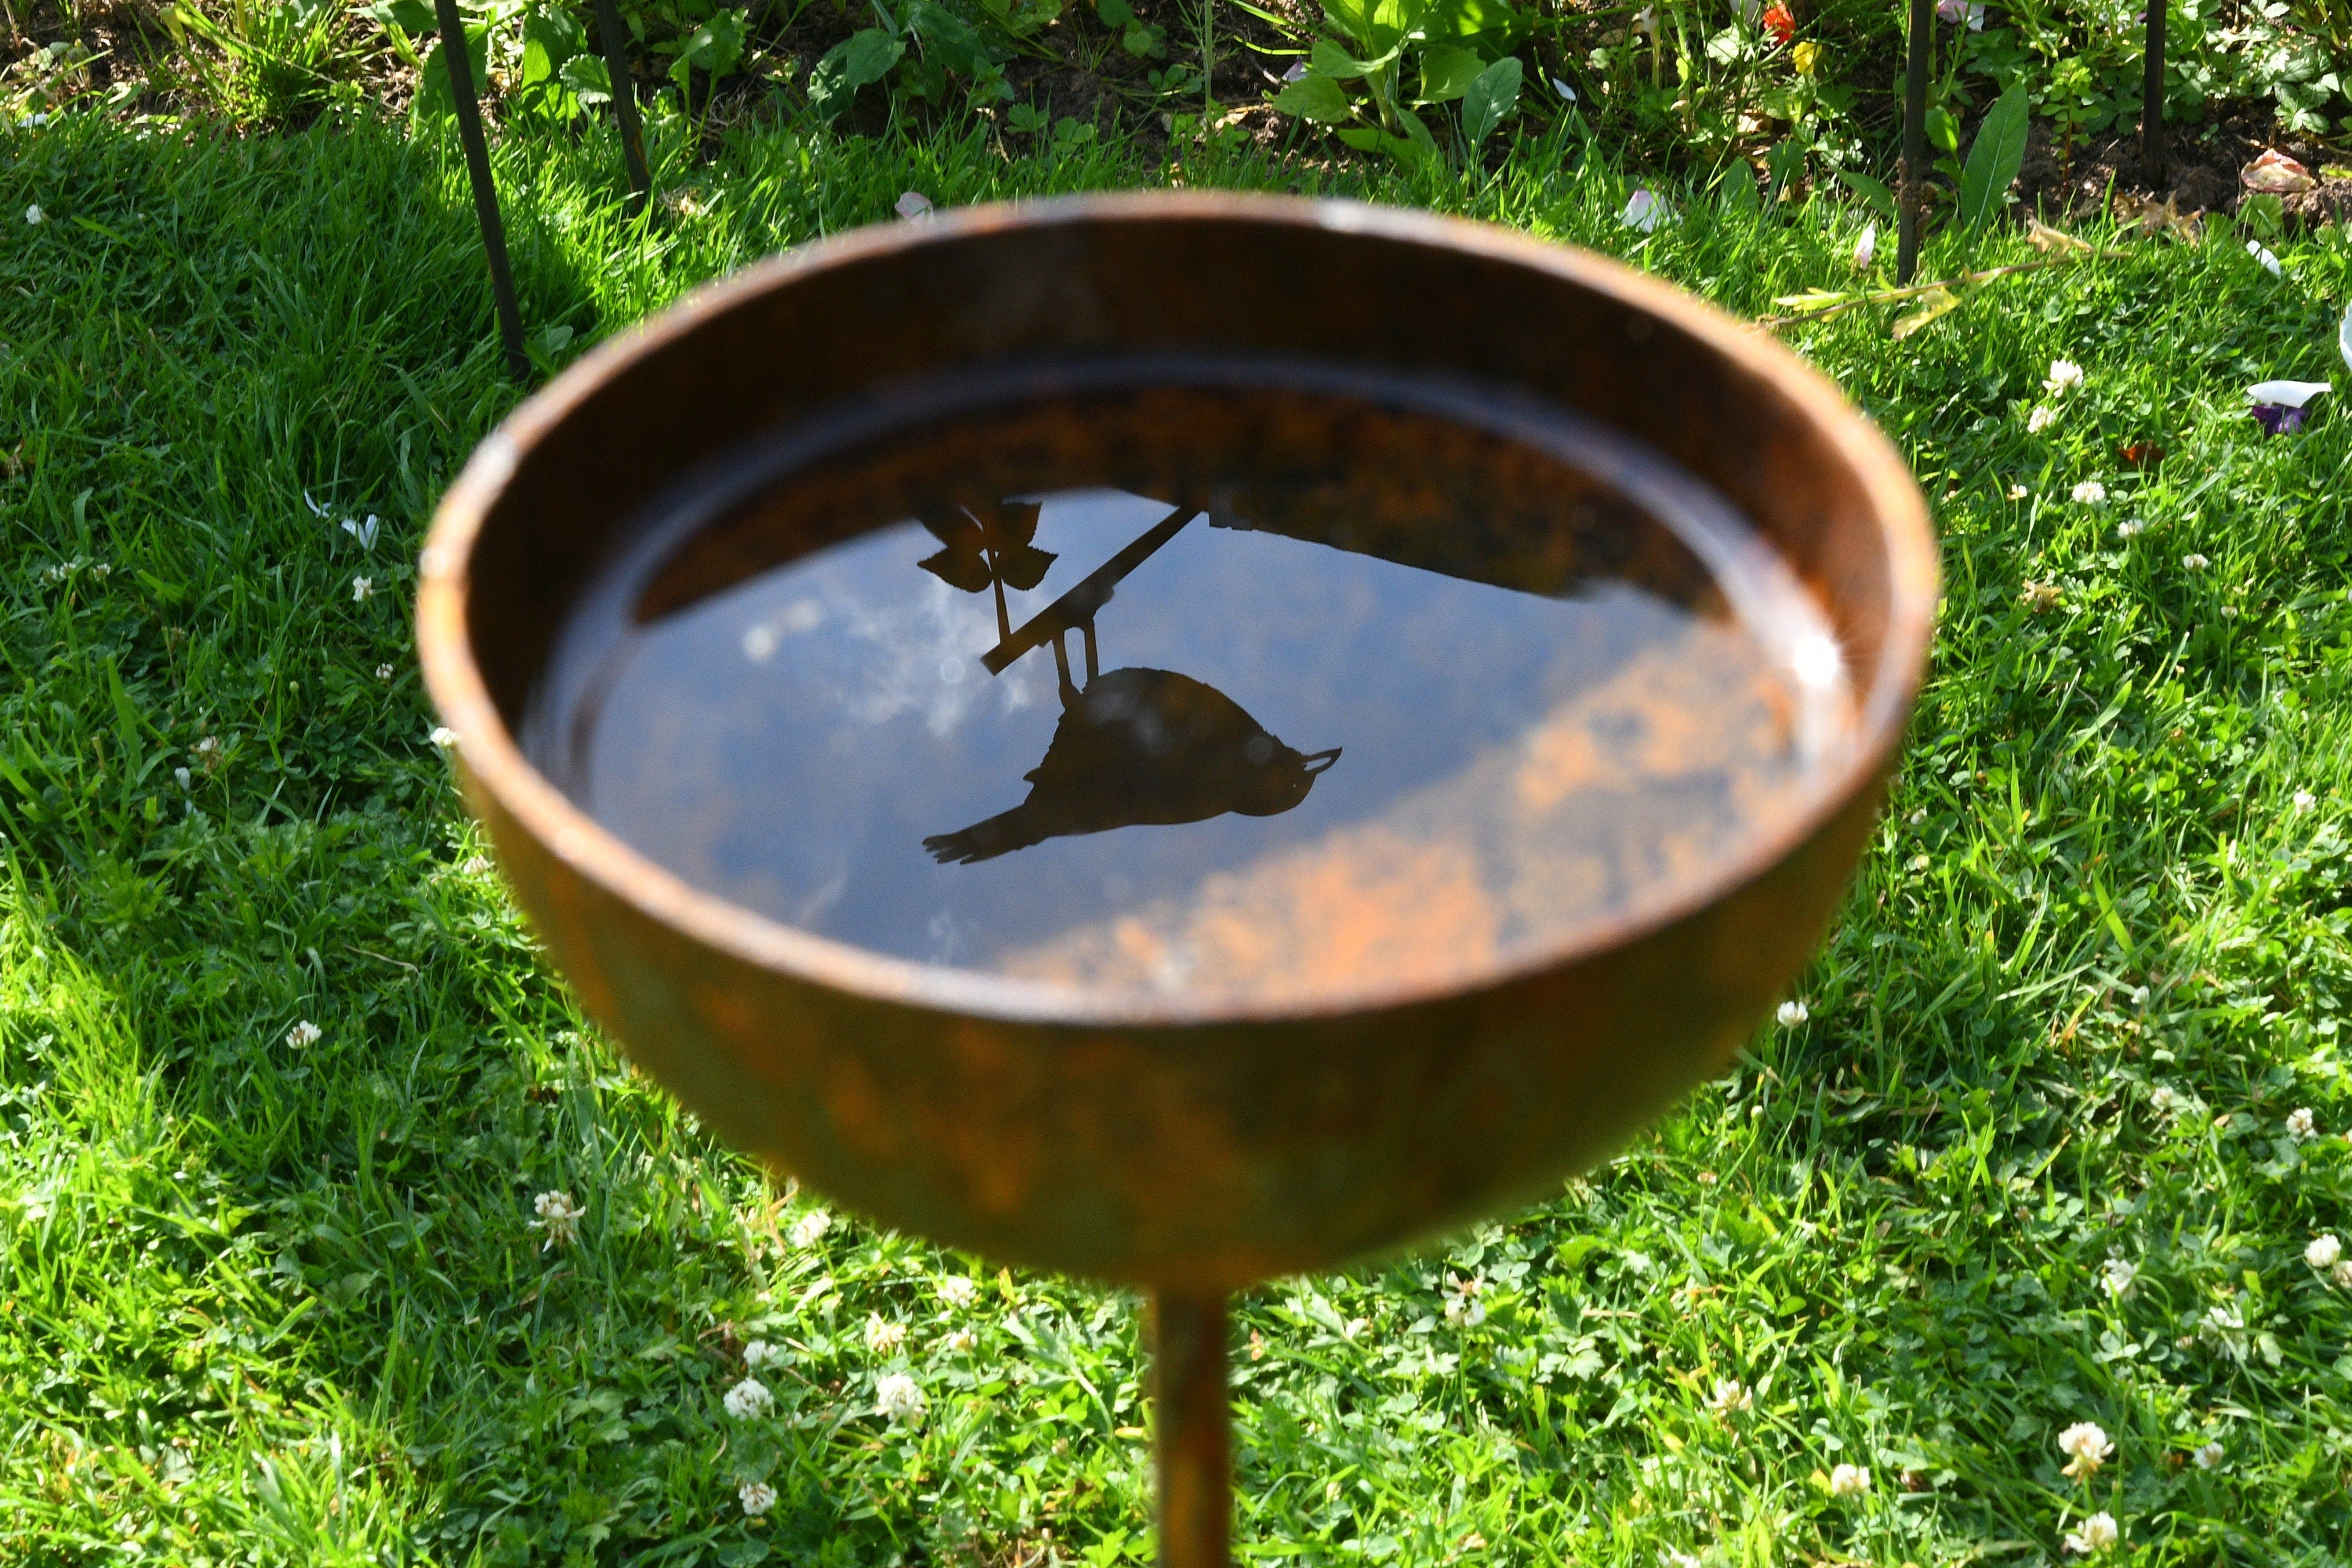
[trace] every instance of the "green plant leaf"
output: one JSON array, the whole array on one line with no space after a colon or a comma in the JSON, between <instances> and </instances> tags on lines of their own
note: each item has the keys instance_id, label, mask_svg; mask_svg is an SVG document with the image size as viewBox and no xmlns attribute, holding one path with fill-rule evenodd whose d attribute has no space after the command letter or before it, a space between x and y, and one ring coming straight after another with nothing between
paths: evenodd
<instances>
[{"instance_id":1,"label":"green plant leaf","mask_svg":"<svg viewBox=\"0 0 2352 1568\"><path fill-rule=\"evenodd\" d=\"M866 28L830 48L812 71L809 89L810 105L822 120L831 121L846 110L858 89L885 77L905 54L905 45L879 28Z\"/></svg>"},{"instance_id":2,"label":"green plant leaf","mask_svg":"<svg viewBox=\"0 0 2352 1568\"><path fill-rule=\"evenodd\" d=\"M1367 60L1355 58L1330 40L1318 38L1311 48L1309 58L1310 69L1334 80L1356 79L1383 68L1396 58L1398 51L1392 49L1376 58Z\"/></svg>"},{"instance_id":3,"label":"green plant leaf","mask_svg":"<svg viewBox=\"0 0 2352 1568\"><path fill-rule=\"evenodd\" d=\"M1276 110L1315 122L1329 124L1343 123L1354 118L1354 112L1343 89L1330 78L1311 69L1306 76L1286 87L1273 100Z\"/></svg>"},{"instance_id":4,"label":"green plant leaf","mask_svg":"<svg viewBox=\"0 0 2352 1568\"><path fill-rule=\"evenodd\" d=\"M979 33L962 18L931 0L917 0L907 14L907 26L919 37L927 55L949 70L963 77L976 77L990 62Z\"/></svg>"},{"instance_id":5,"label":"green plant leaf","mask_svg":"<svg viewBox=\"0 0 2352 1568\"><path fill-rule=\"evenodd\" d=\"M1744 160L1735 159L1720 179L1718 194L1718 211L1726 216L1752 216L1759 210L1761 200L1755 173Z\"/></svg>"},{"instance_id":6,"label":"green plant leaf","mask_svg":"<svg viewBox=\"0 0 2352 1568\"><path fill-rule=\"evenodd\" d=\"M1422 77L1420 101L1426 103L1444 102L1462 98L1486 66L1475 51L1452 45L1431 45L1419 51Z\"/></svg>"},{"instance_id":7,"label":"green plant leaf","mask_svg":"<svg viewBox=\"0 0 2352 1568\"><path fill-rule=\"evenodd\" d=\"M1097 15L1105 26L1114 30L1121 30L1129 26L1135 19L1134 12L1127 0L1096 0Z\"/></svg>"},{"instance_id":8,"label":"green plant leaf","mask_svg":"<svg viewBox=\"0 0 2352 1568\"><path fill-rule=\"evenodd\" d=\"M388 30L396 27L411 35L422 35L434 31L436 24L432 9L421 0L376 0L362 12Z\"/></svg>"},{"instance_id":9,"label":"green plant leaf","mask_svg":"<svg viewBox=\"0 0 2352 1568\"><path fill-rule=\"evenodd\" d=\"M1464 96L1462 112L1465 142L1475 152L1490 137L1515 106L1523 81L1523 68L1517 57L1507 56L1484 69L1469 86Z\"/></svg>"},{"instance_id":10,"label":"green plant leaf","mask_svg":"<svg viewBox=\"0 0 2352 1568\"><path fill-rule=\"evenodd\" d=\"M1850 169L1836 169L1837 177L1875 211L1883 220L1891 224L1896 221L1895 200L1888 185L1873 177Z\"/></svg>"},{"instance_id":11,"label":"green plant leaf","mask_svg":"<svg viewBox=\"0 0 2352 1568\"><path fill-rule=\"evenodd\" d=\"M593 107L609 102L611 98L611 83L606 65L603 58L593 54L580 54L565 61L559 73L560 79L583 106Z\"/></svg>"},{"instance_id":12,"label":"green plant leaf","mask_svg":"<svg viewBox=\"0 0 2352 1568\"><path fill-rule=\"evenodd\" d=\"M412 119L418 122L455 116L455 102L442 47L437 39L425 60L411 108ZM467 25L465 29L468 59L476 94L479 95L487 79L488 27Z\"/></svg>"},{"instance_id":13,"label":"green plant leaf","mask_svg":"<svg viewBox=\"0 0 2352 1568\"><path fill-rule=\"evenodd\" d=\"M1963 170L1959 190L1959 217L1965 226L1981 226L1998 216L2005 208L2009 189L2021 168L2026 147L2029 115L2028 89L2022 80L2004 93L1981 121Z\"/></svg>"}]
</instances>

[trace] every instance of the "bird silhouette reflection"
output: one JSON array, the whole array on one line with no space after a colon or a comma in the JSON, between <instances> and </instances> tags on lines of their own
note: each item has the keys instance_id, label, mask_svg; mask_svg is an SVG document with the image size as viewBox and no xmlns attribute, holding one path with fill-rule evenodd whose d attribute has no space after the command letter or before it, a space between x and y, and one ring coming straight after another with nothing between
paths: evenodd
<instances>
[{"instance_id":1,"label":"bird silhouette reflection","mask_svg":"<svg viewBox=\"0 0 2352 1568\"><path fill-rule=\"evenodd\" d=\"M926 837L924 845L940 862L969 863L987 859L1060 836L1087 834L1142 824L1171 825L1205 820L1229 812L1263 816L1286 812L1305 800L1316 777L1339 758L1339 747L1307 755L1280 742L1224 693L1180 673L1130 667L1096 676L1079 691L1066 690L1064 710L1043 762L1025 775L1032 792L1020 805L955 832Z\"/></svg>"},{"instance_id":2,"label":"bird silhouette reflection","mask_svg":"<svg viewBox=\"0 0 2352 1568\"><path fill-rule=\"evenodd\" d=\"M1042 763L1024 775L1032 790L1020 805L957 831L926 837L923 845L940 864L987 860L1057 837L1091 834L1133 826L1189 824L1230 813L1264 817L1289 811L1306 799L1317 776L1338 761L1340 747L1307 754L1281 742L1225 693L1181 673L1141 667L1097 673L1095 616L1121 580L1196 514L1180 509L1016 631L1011 629L983 665L998 673L1021 654L1047 642L1055 648L1063 712ZM1073 682L1064 637L1072 629L1083 634L1087 677L1083 689ZM975 572L971 592L992 585ZM1015 548L1030 548L1024 530Z\"/></svg>"}]
</instances>

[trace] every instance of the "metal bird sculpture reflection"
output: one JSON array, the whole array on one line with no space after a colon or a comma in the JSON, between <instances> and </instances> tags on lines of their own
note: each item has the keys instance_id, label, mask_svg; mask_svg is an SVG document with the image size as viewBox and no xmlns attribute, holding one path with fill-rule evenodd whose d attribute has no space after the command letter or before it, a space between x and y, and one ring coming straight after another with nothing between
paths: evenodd
<instances>
[{"instance_id":1,"label":"metal bird sculpture reflection","mask_svg":"<svg viewBox=\"0 0 2352 1568\"><path fill-rule=\"evenodd\" d=\"M1265 816L1286 812L1305 800L1316 777L1339 759L1340 748L1304 754L1272 735L1239 705L1213 687L1176 672L1130 667L1091 677L1083 690L1064 689L1064 710L1043 762L1024 776L1033 787L1022 805L953 833L926 837L924 846L940 863L974 863L1062 836L1089 834L1136 825L1190 823L1230 813Z\"/></svg>"},{"instance_id":2,"label":"metal bird sculpture reflection","mask_svg":"<svg viewBox=\"0 0 2352 1568\"><path fill-rule=\"evenodd\" d=\"M925 838L925 847L941 863L974 863L1062 836L1096 833L1129 826L1192 823L1229 813L1265 816L1289 810L1306 798L1315 777L1339 759L1340 749L1304 754L1273 736L1238 704L1211 686L1176 672L1138 667L1098 673L1095 618L1122 580L1200 514L1193 509L1178 507L1015 631L1004 619L999 593L1003 640L982 659L991 673L1001 673L1024 653L1049 643L1055 650L1063 712L1043 762L1024 776L1033 788L1022 805L961 830ZM1083 637L1086 685L1075 684L1064 638L1073 630ZM1034 506L1019 543L1034 535ZM934 556L921 564L945 577Z\"/></svg>"}]
</instances>

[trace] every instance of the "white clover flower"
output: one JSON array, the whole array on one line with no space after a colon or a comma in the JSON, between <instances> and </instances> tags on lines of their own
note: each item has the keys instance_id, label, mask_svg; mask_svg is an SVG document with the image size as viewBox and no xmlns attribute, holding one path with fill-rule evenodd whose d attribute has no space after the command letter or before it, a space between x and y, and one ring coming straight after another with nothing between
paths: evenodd
<instances>
[{"instance_id":1,"label":"white clover flower","mask_svg":"<svg viewBox=\"0 0 2352 1568\"><path fill-rule=\"evenodd\" d=\"M1735 1379L1723 1379L1716 1381L1708 1405L1710 1412L1719 1418L1727 1418L1730 1415L1750 1409L1753 1404L1753 1394L1743 1383Z\"/></svg>"},{"instance_id":2,"label":"white clover flower","mask_svg":"<svg viewBox=\"0 0 2352 1568\"><path fill-rule=\"evenodd\" d=\"M785 1352L763 1340L753 1340L746 1345L743 1352L743 1360L747 1369L755 1373L781 1364L786 1360Z\"/></svg>"},{"instance_id":3,"label":"white clover flower","mask_svg":"<svg viewBox=\"0 0 2352 1568\"><path fill-rule=\"evenodd\" d=\"M2352 1289L2352 1258L2348 1258L2336 1264L2330 1273L2331 1282L2339 1289Z\"/></svg>"},{"instance_id":4,"label":"white clover flower","mask_svg":"<svg viewBox=\"0 0 2352 1568\"><path fill-rule=\"evenodd\" d=\"M1776 1010L1776 1019L1782 1027L1791 1028L1800 1026L1808 1021L1810 1016L1807 1006L1801 1000L1790 999L1781 1003Z\"/></svg>"},{"instance_id":5,"label":"white clover flower","mask_svg":"<svg viewBox=\"0 0 2352 1568\"><path fill-rule=\"evenodd\" d=\"M373 596L374 590L372 578L367 576L354 576L351 584L351 595L353 602L362 602Z\"/></svg>"},{"instance_id":6,"label":"white clover flower","mask_svg":"<svg viewBox=\"0 0 2352 1568\"><path fill-rule=\"evenodd\" d=\"M2079 1555L2088 1555L2112 1549L2120 1541L2120 1531L2112 1515L2101 1510L2085 1519L2080 1531L2067 1533L2063 1545L2068 1552Z\"/></svg>"},{"instance_id":7,"label":"white clover flower","mask_svg":"<svg viewBox=\"0 0 2352 1568\"><path fill-rule=\"evenodd\" d=\"M2028 488L2022 484L2011 484L2006 491L2007 499L2013 502L2021 501L2027 499L2030 493Z\"/></svg>"},{"instance_id":8,"label":"white clover flower","mask_svg":"<svg viewBox=\"0 0 2352 1568\"><path fill-rule=\"evenodd\" d=\"M538 1217L531 1224L531 1228L544 1230L547 1238L541 1247L568 1245L575 1238L577 1223L586 1213L566 1192L551 1190L540 1193L533 1201L533 1210Z\"/></svg>"},{"instance_id":9,"label":"white clover flower","mask_svg":"<svg viewBox=\"0 0 2352 1568\"><path fill-rule=\"evenodd\" d=\"M194 757L209 773L221 759L224 753L224 745L216 736L206 735L199 739L193 750Z\"/></svg>"},{"instance_id":10,"label":"white clover flower","mask_svg":"<svg viewBox=\"0 0 2352 1568\"><path fill-rule=\"evenodd\" d=\"M869 1314L864 1331L864 1342L869 1352L877 1355L886 1355L897 1352L903 1344L907 1331L903 1324L884 1320L877 1314Z\"/></svg>"},{"instance_id":11,"label":"white clover flower","mask_svg":"<svg viewBox=\"0 0 2352 1568\"><path fill-rule=\"evenodd\" d=\"M2058 412L2050 406L2036 405L2030 412L2028 417L2029 434L2039 434L2058 419Z\"/></svg>"},{"instance_id":12,"label":"white clover flower","mask_svg":"<svg viewBox=\"0 0 2352 1568\"><path fill-rule=\"evenodd\" d=\"M2095 1423L2083 1422L2070 1426L2061 1433L2057 1442L2063 1452L2070 1456L2070 1462L2062 1472L2071 1479L2088 1480L2114 1453L2114 1446L2102 1427Z\"/></svg>"},{"instance_id":13,"label":"white clover flower","mask_svg":"<svg viewBox=\"0 0 2352 1568\"><path fill-rule=\"evenodd\" d=\"M316 1044L322 1037L322 1031L319 1026L308 1019L302 1019L291 1027L285 1037L288 1046L299 1049Z\"/></svg>"},{"instance_id":14,"label":"white clover flower","mask_svg":"<svg viewBox=\"0 0 2352 1568\"><path fill-rule=\"evenodd\" d=\"M920 1421L928 1407L927 1396L912 1377L904 1373L889 1373L878 1379L877 1384L877 1413L897 1423Z\"/></svg>"},{"instance_id":15,"label":"white clover flower","mask_svg":"<svg viewBox=\"0 0 2352 1568\"><path fill-rule=\"evenodd\" d=\"M383 663L376 667L374 673L376 679L387 681L393 679L394 674L394 667L389 663Z\"/></svg>"},{"instance_id":16,"label":"white clover flower","mask_svg":"<svg viewBox=\"0 0 2352 1568\"><path fill-rule=\"evenodd\" d=\"M961 1309L970 1307L977 1297L977 1282L969 1276L952 1275L940 1278L936 1288L937 1293L941 1301L951 1308Z\"/></svg>"},{"instance_id":17,"label":"white clover flower","mask_svg":"<svg viewBox=\"0 0 2352 1568\"><path fill-rule=\"evenodd\" d=\"M2101 1269L2101 1284L2111 1296L2119 1300L2127 1295L2134 1286L2137 1270L2137 1266L2123 1258L2110 1258L2103 1263Z\"/></svg>"},{"instance_id":18,"label":"white clover flower","mask_svg":"<svg viewBox=\"0 0 2352 1568\"><path fill-rule=\"evenodd\" d=\"M2206 570L2210 564L2209 558L2202 553L2192 552L2182 557L2182 564L2186 570L2196 572Z\"/></svg>"},{"instance_id":19,"label":"white clover flower","mask_svg":"<svg viewBox=\"0 0 2352 1568\"><path fill-rule=\"evenodd\" d=\"M2178 1116L2188 1109L2188 1100L2169 1085L2158 1085L2150 1093L2150 1104L2158 1111L2168 1116Z\"/></svg>"},{"instance_id":20,"label":"white clover flower","mask_svg":"<svg viewBox=\"0 0 2352 1568\"><path fill-rule=\"evenodd\" d=\"M2192 1451L2191 1458L2200 1468L2209 1470L2220 1468L2225 1457L2224 1446L2219 1440L2210 1440Z\"/></svg>"},{"instance_id":21,"label":"white clover flower","mask_svg":"<svg viewBox=\"0 0 2352 1568\"><path fill-rule=\"evenodd\" d=\"M961 1327L950 1332L940 1342L943 1349L951 1353L967 1353L976 1348L977 1340L974 1331L968 1327Z\"/></svg>"},{"instance_id":22,"label":"white clover flower","mask_svg":"<svg viewBox=\"0 0 2352 1568\"><path fill-rule=\"evenodd\" d=\"M2317 1135L2314 1112L2307 1106L2293 1110L2285 1120L2284 1130L2288 1136L2298 1143L2310 1141Z\"/></svg>"},{"instance_id":23,"label":"white clover flower","mask_svg":"<svg viewBox=\"0 0 2352 1568\"><path fill-rule=\"evenodd\" d=\"M2344 1256L2343 1245L2334 1234L2323 1234L2312 1238L2303 1252L2304 1260L2313 1269L2324 1271L2333 1269Z\"/></svg>"},{"instance_id":24,"label":"white clover flower","mask_svg":"<svg viewBox=\"0 0 2352 1568\"><path fill-rule=\"evenodd\" d=\"M749 1518L758 1518L770 1511L778 1499L774 1488L764 1482L753 1481L742 1484L739 1489L739 1498L743 1513Z\"/></svg>"},{"instance_id":25,"label":"white clover flower","mask_svg":"<svg viewBox=\"0 0 2352 1568\"><path fill-rule=\"evenodd\" d=\"M2053 395L2060 395L2084 383L2085 378L2084 372L2079 364L2063 358L2057 358L2051 362L2049 372L2042 384L2043 391Z\"/></svg>"},{"instance_id":26,"label":"white clover flower","mask_svg":"<svg viewBox=\"0 0 2352 1568\"><path fill-rule=\"evenodd\" d=\"M1475 1328L1484 1322L1487 1311L1479 1298L1486 1289L1485 1279L1475 1275L1467 1279L1449 1274L1449 1294L1444 1305L1444 1316L1449 1323L1458 1327Z\"/></svg>"},{"instance_id":27,"label":"white clover flower","mask_svg":"<svg viewBox=\"0 0 2352 1568\"><path fill-rule=\"evenodd\" d=\"M831 1226L832 1219L828 1213L820 1209L813 1209L801 1215L787 1230L787 1238L793 1247L804 1249L814 1247Z\"/></svg>"},{"instance_id":28,"label":"white clover flower","mask_svg":"<svg viewBox=\"0 0 2352 1568\"><path fill-rule=\"evenodd\" d=\"M457 745L458 738L455 731L446 726L436 726L429 733L428 739L433 745L443 750L450 749Z\"/></svg>"},{"instance_id":29,"label":"white clover flower","mask_svg":"<svg viewBox=\"0 0 2352 1568\"><path fill-rule=\"evenodd\" d=\"M493 868L492 862L485 856L476 855L467 858L459 868L461 874L470 877L478 877L489 873Z\"/></svg>"},{"instance_id":30,"label":"white clover flower","mask_svg":"<svg viewBox=\"0 0 2352 1568\"><path fill-rule=\"evenodd\" d=\"M27 206L25 211L25 221L29 226L37 226L44 222L46 216L40 206L36 204Z\"/></svg>"},{"instance_id":31,"label":"white clover flower","mask_svg":"<svg viewBox=\"0 0 2352 1568\"><path fill-rule=\"evenodd\" d=\"M2090 479L2077 483L2072 489L2072 499L2078 503L2095 506L2104 504L2108 497L2105 489L2100 481Z\"/></svg>"},{"instance_id":32,"label":"white clover flower","mask_svg":"<svg viewBox=\"0 0 2352 1568\"><path fill-rule=\"evenodd\" d=\"M2129 519L2116 524L2116 532L2118 538L2128 539L2135 537L2145 531L2147 525L2143 519Z\"/></svg>"},{"instance_id":33,"label":"white clover flower","mask_svg":"<svg viewBox=\"0 0 2352 1568\"><path fill-rule=\"evenodd\" d=\"M722 1402L727 1415L735 1420L751 1420L766 1415L773 1408L773 1398L767 1387L756 1378L748 1376L727 1390Z\"/></svg>"},{"instance_id":34,"label":"white clover flower","mask_svg":"<svg viewBox=\"0 0 2352 1568\"><path fill-rule=\"evenodd\" d=\"M2315 808L2317 798L2312 792L2305 790L2297 790L2293 795L2291 800L2292 807L2297 815L2306 814Z\"/></svg>"},{"instance_id":35,"label":"white clover flower","mask_svg":"<svg viewBox=\"0 0 2352 1568\"><path fill-rule=\"evenodd\" d=\"M1829 1491L1834 1497L1852 1497L1868 1493L1872 1485L1870 1469L1851 1464L1839 1464L1832 1470L1829 1481Z\"/></svg>"}]
</instances>

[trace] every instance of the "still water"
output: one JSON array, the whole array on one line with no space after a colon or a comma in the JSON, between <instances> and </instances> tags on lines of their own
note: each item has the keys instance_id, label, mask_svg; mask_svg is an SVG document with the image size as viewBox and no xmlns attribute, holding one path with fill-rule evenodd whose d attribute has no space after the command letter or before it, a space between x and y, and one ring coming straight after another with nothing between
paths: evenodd
<instances>
[{"instance_id":1,"label":"still water","mask_svg":"<svg viewBox=\"0 0 2352 1568\"><path fill-rule=\"evenodd\" d=\"M1646 450L1583 420L1484 389L1307 364L1182 360L1053 365L921 385L782 431L692 476L637 519L574 606L524 727L533 760L601 823L680 878L772 919L892 956L1107 992L1302 1000L1366 986L1454 981L1674 897L1780 816L1851 741L1851 697L1836 644L1811 597L1716 494Z\"/></svg>"}]
</instances>

